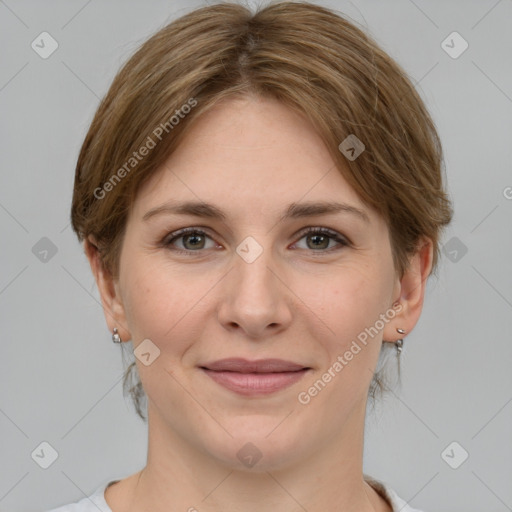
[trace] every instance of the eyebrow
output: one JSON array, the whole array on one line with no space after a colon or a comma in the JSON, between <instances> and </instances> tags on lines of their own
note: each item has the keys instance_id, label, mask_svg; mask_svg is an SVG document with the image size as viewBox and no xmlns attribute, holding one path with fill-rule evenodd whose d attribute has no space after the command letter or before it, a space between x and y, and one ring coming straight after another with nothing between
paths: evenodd
<instances>
[{"instance_id":1,"label":"eyebrow","mask_svg":"<svg viewBox=\"0 0 512 512\"><path fill-rule=\"evenodd\" d=\"M328 202L314 202L292 203L289 205L279 220L293 219L337 213L348 213L356 216L368 224L370 220L366 212L354 206L344 203ZM183 202L168 202L152 209L145 213L143 217L144 222L155 216L165 214L192 215L192 216L210 218L225 221L228 216L220 209L211 203L192 201L187 201Z\"/></svg>"}]
</instances>

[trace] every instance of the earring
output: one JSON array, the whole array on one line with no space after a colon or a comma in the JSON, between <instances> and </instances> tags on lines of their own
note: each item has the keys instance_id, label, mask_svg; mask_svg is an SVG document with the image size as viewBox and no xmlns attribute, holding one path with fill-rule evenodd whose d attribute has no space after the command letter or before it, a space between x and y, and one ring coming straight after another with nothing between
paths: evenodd
<instances>
[{"instance_id":1,"label":"earring","mask_svg":"<svg viewBox=\"0 0 512 512\"><path fill-rule=\"evenodd\" d=\"M402 338L401 338L397 340L396 339L395 344L397 352L397 355L400 355L402 351L404 342ZM405 330L400 328L398 328L396 329L399 334L405 334Z\"/></svg>"},{"instance_id":2,"label":"earring","mask_svg":"<svg viewBox=\"0 0 512 512\"><path fill-rule=\"evenodd\" d=\"M117 343L121 343L122 341L120 336L118 333L118 332L117 328L114 328L113 331L112 338L112 342Z\"/></svg>"}]
</instances>

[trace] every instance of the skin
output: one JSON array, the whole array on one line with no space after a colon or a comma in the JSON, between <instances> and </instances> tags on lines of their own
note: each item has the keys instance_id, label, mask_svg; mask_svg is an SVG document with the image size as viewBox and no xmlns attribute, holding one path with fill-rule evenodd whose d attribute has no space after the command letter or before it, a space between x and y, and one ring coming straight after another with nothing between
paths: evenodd
<instances>
[{"instance_id":1,"label":"skin","mask_svg":"<svg viewBox=\"0 0 512 512\"><path fill-rule=\"evenodd\" d=\"M175 153L139 192L131 210L121 252L119 280L114 281L102 266L92 238L84 244L101 296L109 331L117 327L122 339L137 345L149 338L161 353L148 367L137 360L138 369L148 400L148 456L146 468L106 489L106 500L114 512L183 510L216 511L303 511L343 510L347 512L391 511L389 504L364 481L362 465L364 423L367 395L383 341L392 342L401 337L396 328L410 332L419 318L432 261L432 242L424 239L401 280L395 273L387 225L378 213L364 204L336 169L324 143L306 120L275 100L247 97L222 101L195 124ZM310 367L309 373L290 387L262 397L243 397L220 386L198 368L202 363L227 357L282 358ZM373 325L398 300L402 310L305 406L296 398L322 376L365 328ZM291 202L343 201L367 214L368 223L351 213L341 212L279 221L280 216ZM144 213L170 200L211 202L227 214L224 220L166 213L143 220ZM235 248L249 235L261 245L263 253L250 264L238 255ZM263 456L253 468L243 466L236 454L248 441L254 444ZM301 232L308 227L328 227L349 240L346 246L331 238L319 239ZM170 241L170 234L184 227L202 227L208 237L197 239L190 235Z\"/></svg>"}]
</instances>

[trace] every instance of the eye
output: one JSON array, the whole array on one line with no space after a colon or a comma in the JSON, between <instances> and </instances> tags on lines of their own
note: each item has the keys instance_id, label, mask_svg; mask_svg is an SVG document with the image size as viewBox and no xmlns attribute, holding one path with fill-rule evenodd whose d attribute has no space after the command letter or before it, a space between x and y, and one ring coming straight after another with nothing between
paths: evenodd
<instances>
[{"instance_id":1,"label":"eye","mask_svg":"<svg viewBox=\"0 0 512 512\"><path fill-rule=\"evenodd\" d=\"M174 246L173 250L184 253L189 252L196 252L202 249L210 249L216 247L216 244L206 232L200 229L192 227L193 228L185 228L171 234L163 240L163 244L166 246ZM210 240L210 245L206 245L208 240Z\"/></svg>"},{"instance_id":2,"label":"eye","mask_svg":"<svg viewBox=\"0 0 512 512\"><path fill-rule=\"evenodd\" d=\"M221 248L204 230L196 227L189 227L174 232L170 234L162 241L162 245L178 253L189 254L207 249ZM334 251L350 245L350 242L342 235L328 228L320 227L308 228L300 233L300 240L293 245L297 246L302 239L306 240L306 246L297 248L323 253Z\"/></svg>"},{"instance_id":3,"label":"eye","mask_svg":"<svg viewBox=\"0 0 512 512\"><path fill-rule=\"evenodd\" d=\"M327 228L316 227L314 228L309 228L301 233L301 240L306 239L306 247L300 247L303 249L319 252L329 252L332 250L336 250L349 245L349 243L347 239L338 233Z\"/></svg>"}]
</instances>

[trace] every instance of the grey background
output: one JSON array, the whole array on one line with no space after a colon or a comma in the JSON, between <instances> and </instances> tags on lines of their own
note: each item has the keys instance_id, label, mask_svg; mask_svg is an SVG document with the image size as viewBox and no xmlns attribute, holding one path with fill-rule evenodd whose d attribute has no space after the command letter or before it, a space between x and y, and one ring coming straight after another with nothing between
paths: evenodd
<instances>
[{"instance_id":1,"label":"grey background","mask_svg":"<svg viewBox=\"0 0 512 512\"><path fill-rule=\"evenodd\" d=\"M106 479L124 477L144 467L146 451L146 428L122 394L122 360L119 347L110 342L90 268L69 225L69 209L76 156L95 110L120 65L153 31L204 2L164 1L7 1L0 1L0 33L3 62L0 69L1 151L0 225L1 233L0 313L1 317L0 456L0 511L44 510L85 497ZM371 1L317 2L339 10L366 28L413 78L433 115L444 144L449 189L455 205L455 219L442 241L448 244L436 279L430 280L423 316L413 333L405 339L402 391L390 395L367 420L364 472L391 484L412 506L429 511L512 511L512 342L512 233L512 68L512 1ZM30 46L42 31L48 31L60 46L48 59L42 59ZM58 451L58 459L46 470L35 463L30 454L45 440ZM469 43L469 48L455 60L442 49L441 42L455 30ZM452 469L440 454L455 440L470 454L458 469ZM46 236L58 251L43 258L36 243ZM450 459L461 457L457 447Z\"/></svg>"}]
</instances>

